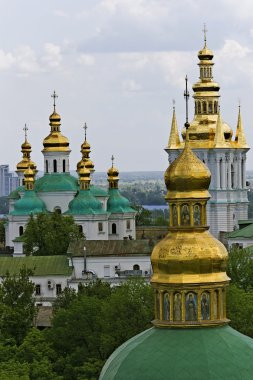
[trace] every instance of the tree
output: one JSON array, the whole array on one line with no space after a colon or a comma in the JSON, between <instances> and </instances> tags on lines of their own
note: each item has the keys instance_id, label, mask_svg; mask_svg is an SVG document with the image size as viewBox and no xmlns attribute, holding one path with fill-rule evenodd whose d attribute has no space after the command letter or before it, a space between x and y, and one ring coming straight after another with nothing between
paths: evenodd
<instances>
[{"instance_id":1,"label":"tree","mask_svg":"<svg viewBox=\"0 0 253 380\"><path fill-rule=\"evenodd\" d=\"M17 344L20 344L30 329L36 314L36 308L34 302L34 296L35 287L34 283L29 280L29 276L32 276L32 271L22 267L19 274L12 276L8 273L6 274L0 287L0 338L14 338Z\"/></svg>"},{"instance_id":2,"label":"tree","mask_svg":"<svg viewBox=\"0 0 253 380\"><path fill-rule=\"evenodd\" d=\"M4 246L5 242L5 221L6 223L5 219L0 219L0 244L1 242Z\"/></svg>"},{"instance_id":3,"label":"tree","mask_svg":"<svg viewBox=\"0 0 253 380\"><path fill-rule=\"evenodd\" d=\"M132 207L137 211L136 216L136 225L139 226L146 226L151 225L151 218L152 214L151 211L150 211L146 209L141 206L137 205L133 205Z\"/></svg>"},{"instance_id":4,"label":"tree","mask_svg":"<svg viewBox=\"0 0 253 380\"><path fill-rule=\"evenodd\" d=\"M232 283L245 290L245 291L253 289L253 261L252 254L246 249L233 248L229 252L229 256L227 268L227 272L230 278Z\"/></svg>"},{"instance_id":5,"label":"tree","mask_svg":"<svg viewBox=\"0 0 253 380\"><path fill-rule=\"evenodd\" d=\"M69 244L72 239L79 239L84 238L83 234L75 223L72 216L64 216L57 212L51 213L40 213L35 218L32 214L28 222L23 236L25 252L28 256L32 254L40 256L53 255L61 255L66 254Z\"/></svg>"}]
</instances>

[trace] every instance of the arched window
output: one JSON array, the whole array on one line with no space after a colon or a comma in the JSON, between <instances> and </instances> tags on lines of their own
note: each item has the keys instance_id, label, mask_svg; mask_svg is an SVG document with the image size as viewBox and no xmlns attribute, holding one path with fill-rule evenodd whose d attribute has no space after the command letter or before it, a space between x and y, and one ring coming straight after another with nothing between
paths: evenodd
<instances>
[{"instance_id":1,"label":"arched window","mask_svg":"<svg viewBox=\"0 0 253 380\"><path fill-rule=\"evenodd\" d=\"M140 270L140 266L138 264L134 264L136 265L133 265L133 270Z\"/></svg>"},{"instance_id":2,"label":"arched window","mask_svg":"<svg viewBox=\"0 0 253 380\"><path fill-rule=\"evenodd\" d=\"M55 158L53 161L53 170L55 174L57 171L57 161Z\"/></svg>"},{"instance_id":3,"label":"arched window","mask_svg":"<svg viewBox=\"0 0 253 380\"><path fill-rule=\"evenodd\" d=\"M203 113L206 113L207 111L207 106L206 102L203 102Z\"/></svg>"},{"instance_id":4,"label":"arched window","mask_svg":"<svg viewBox=\"0 0 253 380\"><path fill-rule=\"evenodd\" d=\"M63 160L63 164L62 162L63 166L63 172L67 171L66 170L66 162L64 158Z\"/></svg>"},{"instance_id":5,"label":"arched window","mask_svg":"<svg viewBox=\"0 0 253 380\"><path fill-rule=\"evenodd\" d=\"M235 172L233 164L231 164L231 187L234 188L235 188Z\"/></svg>"},{"instance_id":6,"label":"arched window","mask_svg":"<svg viewBox=\"0 0 253 380\"><path fill-rule=\"evenodd\" d=\"M212 102L209 102L208 105L208 113L211 113L209 114L213 113L213 106Z\"/></svg>"},{"instance_id":7,"label":"arched window","mask_svg":"<svg viewBox=\"0 0 253 380\"><path fill-rule=\"evenodd\" d=\"M46 162L46 173L48 173L48 169L49 171L48 166L48 160L46 160L45 164Z\"/></svg>"},{"instance_id":8,"label":"arched window","mask_svg":"<svg viewBox=\"0 0 253 380\"><path fill-rule=\"evenodd\" d=\"M24 232L24 227L23 226L19 226L19 236L22 236Z\"/></svg>"},{"instance_id":9,"label":"arched window","mask_svg":"<svg viewBox=\"0 0 253 380\"><path fill-rule=\"evenodd\" d=\"M83 232L83 228L82 225L78 225L79 232L83 233L81 232Z\"/></svg>"},{"instance_id":10,"label":"arched window","mask_svg":"<svg viewBox=\"0 0 253 380\"><path fill-rule=\"evenodd\" d=\"M214 113L217 114L218 112L218 103L216 100L214 103Z\"/></svg>"},{"instance_id":11,"label":"arched window","mask_svg":"<svg viewBox=\"0 0 253 380\"><path fill-rule=\"evenodd\" d=\"M199 100L198 105L198 114L201 114L201 104Z\"/></svg>"},{"instance_id":12,"label":"arched window","mask_svg":"<svg viewBox=\"0 0 253 380\"><path fill-rule=\"evenodd\" d=\"M112 234L116 234L117 232L117 227L115 223L112 223Z\"/></svg>"},{"instance_id":13,"label":"arched window","mask_svg":"<svg viewBox=\"0 0 253 380\"><path fill-rule=\"evenodd\" d=\"M54 213L55 212L59 214L63 213L62 212L60 207L58 206L57 205L54 209Z\"/></svg>"}]
</instances>

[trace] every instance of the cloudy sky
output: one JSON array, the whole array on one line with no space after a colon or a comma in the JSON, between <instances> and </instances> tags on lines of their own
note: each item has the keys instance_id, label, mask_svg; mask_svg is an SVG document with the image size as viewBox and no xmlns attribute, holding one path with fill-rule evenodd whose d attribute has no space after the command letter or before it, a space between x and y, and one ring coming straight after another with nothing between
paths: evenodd
<instances>
[{"instance_id":1,"label":"cloudy sky","mask_svg":"<svg viewBox=\"0 0 253 380\"><path fill-rule=\"evenodd\" d=\"M167 156L163 149L167 145L172 113L172 102L175 98L178 123L181 129L184 122L184 76L188 74L190 85L198 79L197 52L203 45L203 22L208 26L207 41L215 55L214 78L221 86L221 110L223 118L234 130L237 122L238 103L240 98L245 131L249 145L253 144L253 2L249 0L214 0L208 1L196 0L0 0L0 115L1 135L0 144L1 164L8 163L12 171L21 157L20 146L24 139L24 123L28 125L28 139L32 146L32 158L37 164L39 169L43 169L42 140L49 132L48 118L52 110L52 93L55 89L58 95L57 110L62 117L62 133L69 138L71 150L71 168L75 170L76 162L80 160L80 146L84 138L83 123L88 123L88 140L92 147L91 157L98 172L108 170L111 154L115 155L115 164L121 171L164 170L167 166ZM253 148L248 155L248 170L253 169ZM192 100L190 106L190 120L193 116Z\"/></svg>"}]
</instances>

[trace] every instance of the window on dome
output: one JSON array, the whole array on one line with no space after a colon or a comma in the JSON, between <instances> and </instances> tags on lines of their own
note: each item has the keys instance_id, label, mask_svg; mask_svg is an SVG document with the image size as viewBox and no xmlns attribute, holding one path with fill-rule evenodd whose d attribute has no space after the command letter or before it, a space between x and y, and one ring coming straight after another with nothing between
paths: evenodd
<instances>
[{"instance_id":1,"label":"window on dome","mask_svg":"<svg viewBox=\"0 0 253 380\"><path fill-rule=\"evenodd\" d=\"M217 114L218 112L218 103L216 100L214 103L214 113Z\"/></svg>"},{"instance_id":2,"label":"window on dome","mask_svg":"<svg viewBox=\"0 0 253 380\"><path fill-rule=\"evenodd\" d=\"M35 287L35 295L37 296L41 295L41 285L40 284L36 284Z\"/></svg>"},{"instance_id":3,"label":"window on dome","mask_svg":"<svg viewBox=\"0 0 253 380\"><path fill-rule=\"evenodd\" d=\"M57 171L57 161L55 158L53 161L53 170L55 174Z\"/></svg>"},{"instance_id":4,"label":"window on dome","mask_svg":"<svg viewBox=\"0 0 253 380\"><path fill-rule=\"evenodd\" d=\"M208 104L208 113L212 114L213 112L213 104L214 103L210 102Z\"/></svg>"},{"instance_id":5,"label":"window on dome","mask_svg":"<svg viewBox=\"0 0 253 380\"><path fill-rule=\"evenodd\" d=\"M46 165L46 172L47 174L49 170L48 167L48 161L47 159L45 163Z\"/></svg>"},{"instance_id":6,"label":"window on dome","mask_svg":"<svg viewBox=\"0 0 253 380\"><path fill-rule=\"evenodd\" d=\"M63 171L65 174L66 168L66 162L64 158L63 163Z\"/></svg>"},{"instance_id":7,"label":"window on dome","mask_svg":"<svg viewBox=\"0 0 253 380\"><path fill-rule=\"evenodd\" d=\"M98 232L103 232L103 223L102 222L98 222Z\"/></svg>"},{"instance_id":8,"label":"window on dome","mask_svg":"<svg viewBox=\"0 0 253 380\"><path fill-rule=\"evenodd\" d=\"M172 205L172 225L174 226L178 226L178 212L177 207L174 203L174 205Z\"/></svg>"},{"instance_id":9,"label":"window on dome","mask_svg":"<svg viewBox=\"0 0 253 380\"><path fill-rule=\"evenodd\" d=\"M198 105L198 114L201 114L201 103L199 100Z\"/></svg>"},{"instance_id":10,"label":"window on dome","mask_svg":"<svg viewBox=\"0 0 253 380\"><path fill-rule=\"evenodd\" d=\"M116 234L117 232L117 227L115 223L112 223L112 234Z\"/></svg>"},{"instance_id":11,"label":"window on dome","mask_svg":"<svg viewBox=\"0 0 253 380\"><path fill-rule=\"evenodd\" d=\"M169 322L170 318L170 296L168 292L165 292L164 295L163 304L164 308L163 313L164 314L163 317L164 320L168 320Z\"/></svg>"},{"instance_id":12,"label":"window on dome","mask_svg":"<svg viewBox=\"0 0 253 380\"><path fill-rule=\"evenodd\" d=\"M19 236L22 236L24 232L24 227L23 226L19 226Z\"/></svg>"},{"instance_id":13,"label":"window on dome","mask_svg":"<svg viewBox=\"0 0 253 380\"><path fill-rule=\"evenodd\" d=\"M131 229L131 225L130 220L127 220L126 223L126 227L128 230Z\"/></svg>"},{"instance_id":14,"label":"window on dome","mask_svg":"<svg viewBox=\"0 0 253 380\"><path fill-rule=\"evenodd\" d=\"M203 102L203 113L206 113L207 111L207 106L206 102Z\"/></svg>"}]
</instances>

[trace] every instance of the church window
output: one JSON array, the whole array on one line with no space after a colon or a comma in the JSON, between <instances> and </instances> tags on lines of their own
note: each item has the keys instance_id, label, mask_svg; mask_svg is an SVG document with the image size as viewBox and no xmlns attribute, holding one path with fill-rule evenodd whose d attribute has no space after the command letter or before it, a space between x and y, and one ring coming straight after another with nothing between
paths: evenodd
<instances>
[{"instance_id":1,"label":"church window","mask_svg":"<svg viewBox=\"0 0 253 380\"><path fill-rule=\"evenodd\" d=\"M207 106L206 102L203 102L203 113L206 113L207 111Z\"/></svg>"},{"instance_id":2,"label":"church window","mask_svg":"<svg viewBox=\"0 0 253 380\"><path fill-rule=\"evenodd\" d=\"M235 172L233 164L231 164L231 187L234 188L235 188Z\"/></svg>"},{"instance_id":3,"label":"church window","mask_svg":"<svg viewBox=\"0 0 253 380\"><path fill-rule=\"evenodd\" d=\"M172 206L172 225L174 226L178 226L178 212L177 207L174 203Z\"/></svg>"},{"instance_id":4,"label":"church window","mask_svg":"<svg viewBox=\"0 0 253 380\"><path fill-rule=\"evenodd\" d=\"M55 174L57 171L57 161L55 158L53 161L53 170Z\"/></svg>"},{"instance_id":5,"label":"church window","mask_svg":"<svg viewBox=\"0 0 253 380\"><path fill-rule=\"evenodd\" d=\"M54 213L55 212L59 214L63 213L61 212L61 208L58 206L57 205L54 209Z\"/></svg>"},{"instance_id":6,"label":"church window","mask_svg":"<svg viewBox=\"0 0 253 380\"><path fill-rule=\"evenodd\" d=\"M126 223L126 228L129 229L131 228L131 225L130 220L127 220Z\"/></svg>"},{"instance_id":7,"label":"church window","mask_svg":"<svg viewBox=\"0 0 253 380\"><path fill-rule=\"evenodd\" d=\"M211 113L209 114L213 113L213 106L212 102L209 102L208 105L208 113Z\"/></svg>"},{"instance_id":8,"label":"church window","mask_svg":"<svg viewBox=\"0 0 253 380\"><path fill-rule=\"evenodd\" d=\"M214 103L214 113L217 114L218 112L218 103L216 100Z\"/></svg>"},{"instance_id":9,"label":"church window","mask_svg":"<svg viewBox=\"0 0 253 380\"><path fill-rule=\"evenodd\" d=\"M35 287L35 295L37 296L41 295L41 285L40 284L36 284Z\"/></svg>"},{"instance_id":10,"label":"church window","mask_svg":"<svg viewBox=\"0 0 253 380\"><path fill-rule=\"evenodd\" d=\"M82 225L78 225L79 232L83 233L81 232L83 232L83 228Z\"/></svg>"},{"instance_id":11,"label":"church window","mask_svg":"<svg viewBox=\"0 0 253 380\"><path fill-rule=\"evenodd\" d=\"M112 223L112 234L116 234L117 232L117 227L115 223Z\"/></svg>"},{"instance_id":12,"label":"church window","mask_svg":"<svg viewBox=\"0 0 253 380\"><path fill-rule=\"evenodd\" d=\"M198 105L198 114L201 114L201 104L199 100Z\"/></svg>"},{"instance_id":13,"label":"church window","mask_svg":"<svg viewBox=\"0 0 253 380\"><path fill-rule=\"evenodd\" d=\"M66 162L64 158L63 163L63 172L67 171L66 170Z\"/></svg>"},{"instance_id":14,"label":"church window","mask_svg":"<svg viewBox=\"0 0 253 380\"><path fill-rule=\"evenodd\" d=\"M24 228L25 227L21 226L19 228L19 236L22 236L24 232Z\"/></svg>"},{"instance_id":15,"label":"church window","mask_svg":"<svg viewBox=\"0 0 253 380\"><path fill-rule=\"evenodd\" d=\"M47 174L49 170L48 167L48 160L46 160L45 164L46 162L46 172Z\"/></svg>"},{"instance_id":16,"label":"church window","mask_svg":"<svg viewBox=\"0 0 253 380\"><path fill-rule=\"evenodd\" d=\"M60 284L56 284L56 295L57 295L61 294L62 290L62 285Z\"/></svg>"},{"instance_id":17,"label":"church window","mask_svg":"<svg viewBox=\"0 0 253 380\"><path fill-rule=\"evenodd\" d=\"M138 264L134 264L136 265L133 265L133 270L140 270L140 266Z\"/></svg>"},{"instance_id":18,"label":"church window","mask_svg":"<svg viewBox=\"0 0 253 380\"><path fill-rule=\"evenodd\" d=\"M200 68L200 78L204 77L203 76L203 68Z\"/></svg>"},{"instance_id":19,"label":"church window","mask_svg":"<svg viewBox=\"0 0 253 380\"><path fill-rule=\"evenodd\" d=\"M104 265L104 277L110 277L110 266L108 265Z\"/></svg>"},{"instance_id":20,"label":"church window","mask_svg":"<svg viewBox=\"0 0 253 380\"><path fill-rule=\"evenodd\" d=\"M163 313L164 314L163 317L164 320L170 320L170 296L168 292L165 292L163 298L164 296L163 300L163 304L164 308Z\"/></svg>"},{"instance_id":21,"label":"church window","mask_svg":"<svg viewBox=\"0 0 253 380\"><path fill-rule=\"evenodd\" d=\"M102 222L98 222L98 232L103 232L103 223Z\"/></svg>"}]
</instances>

